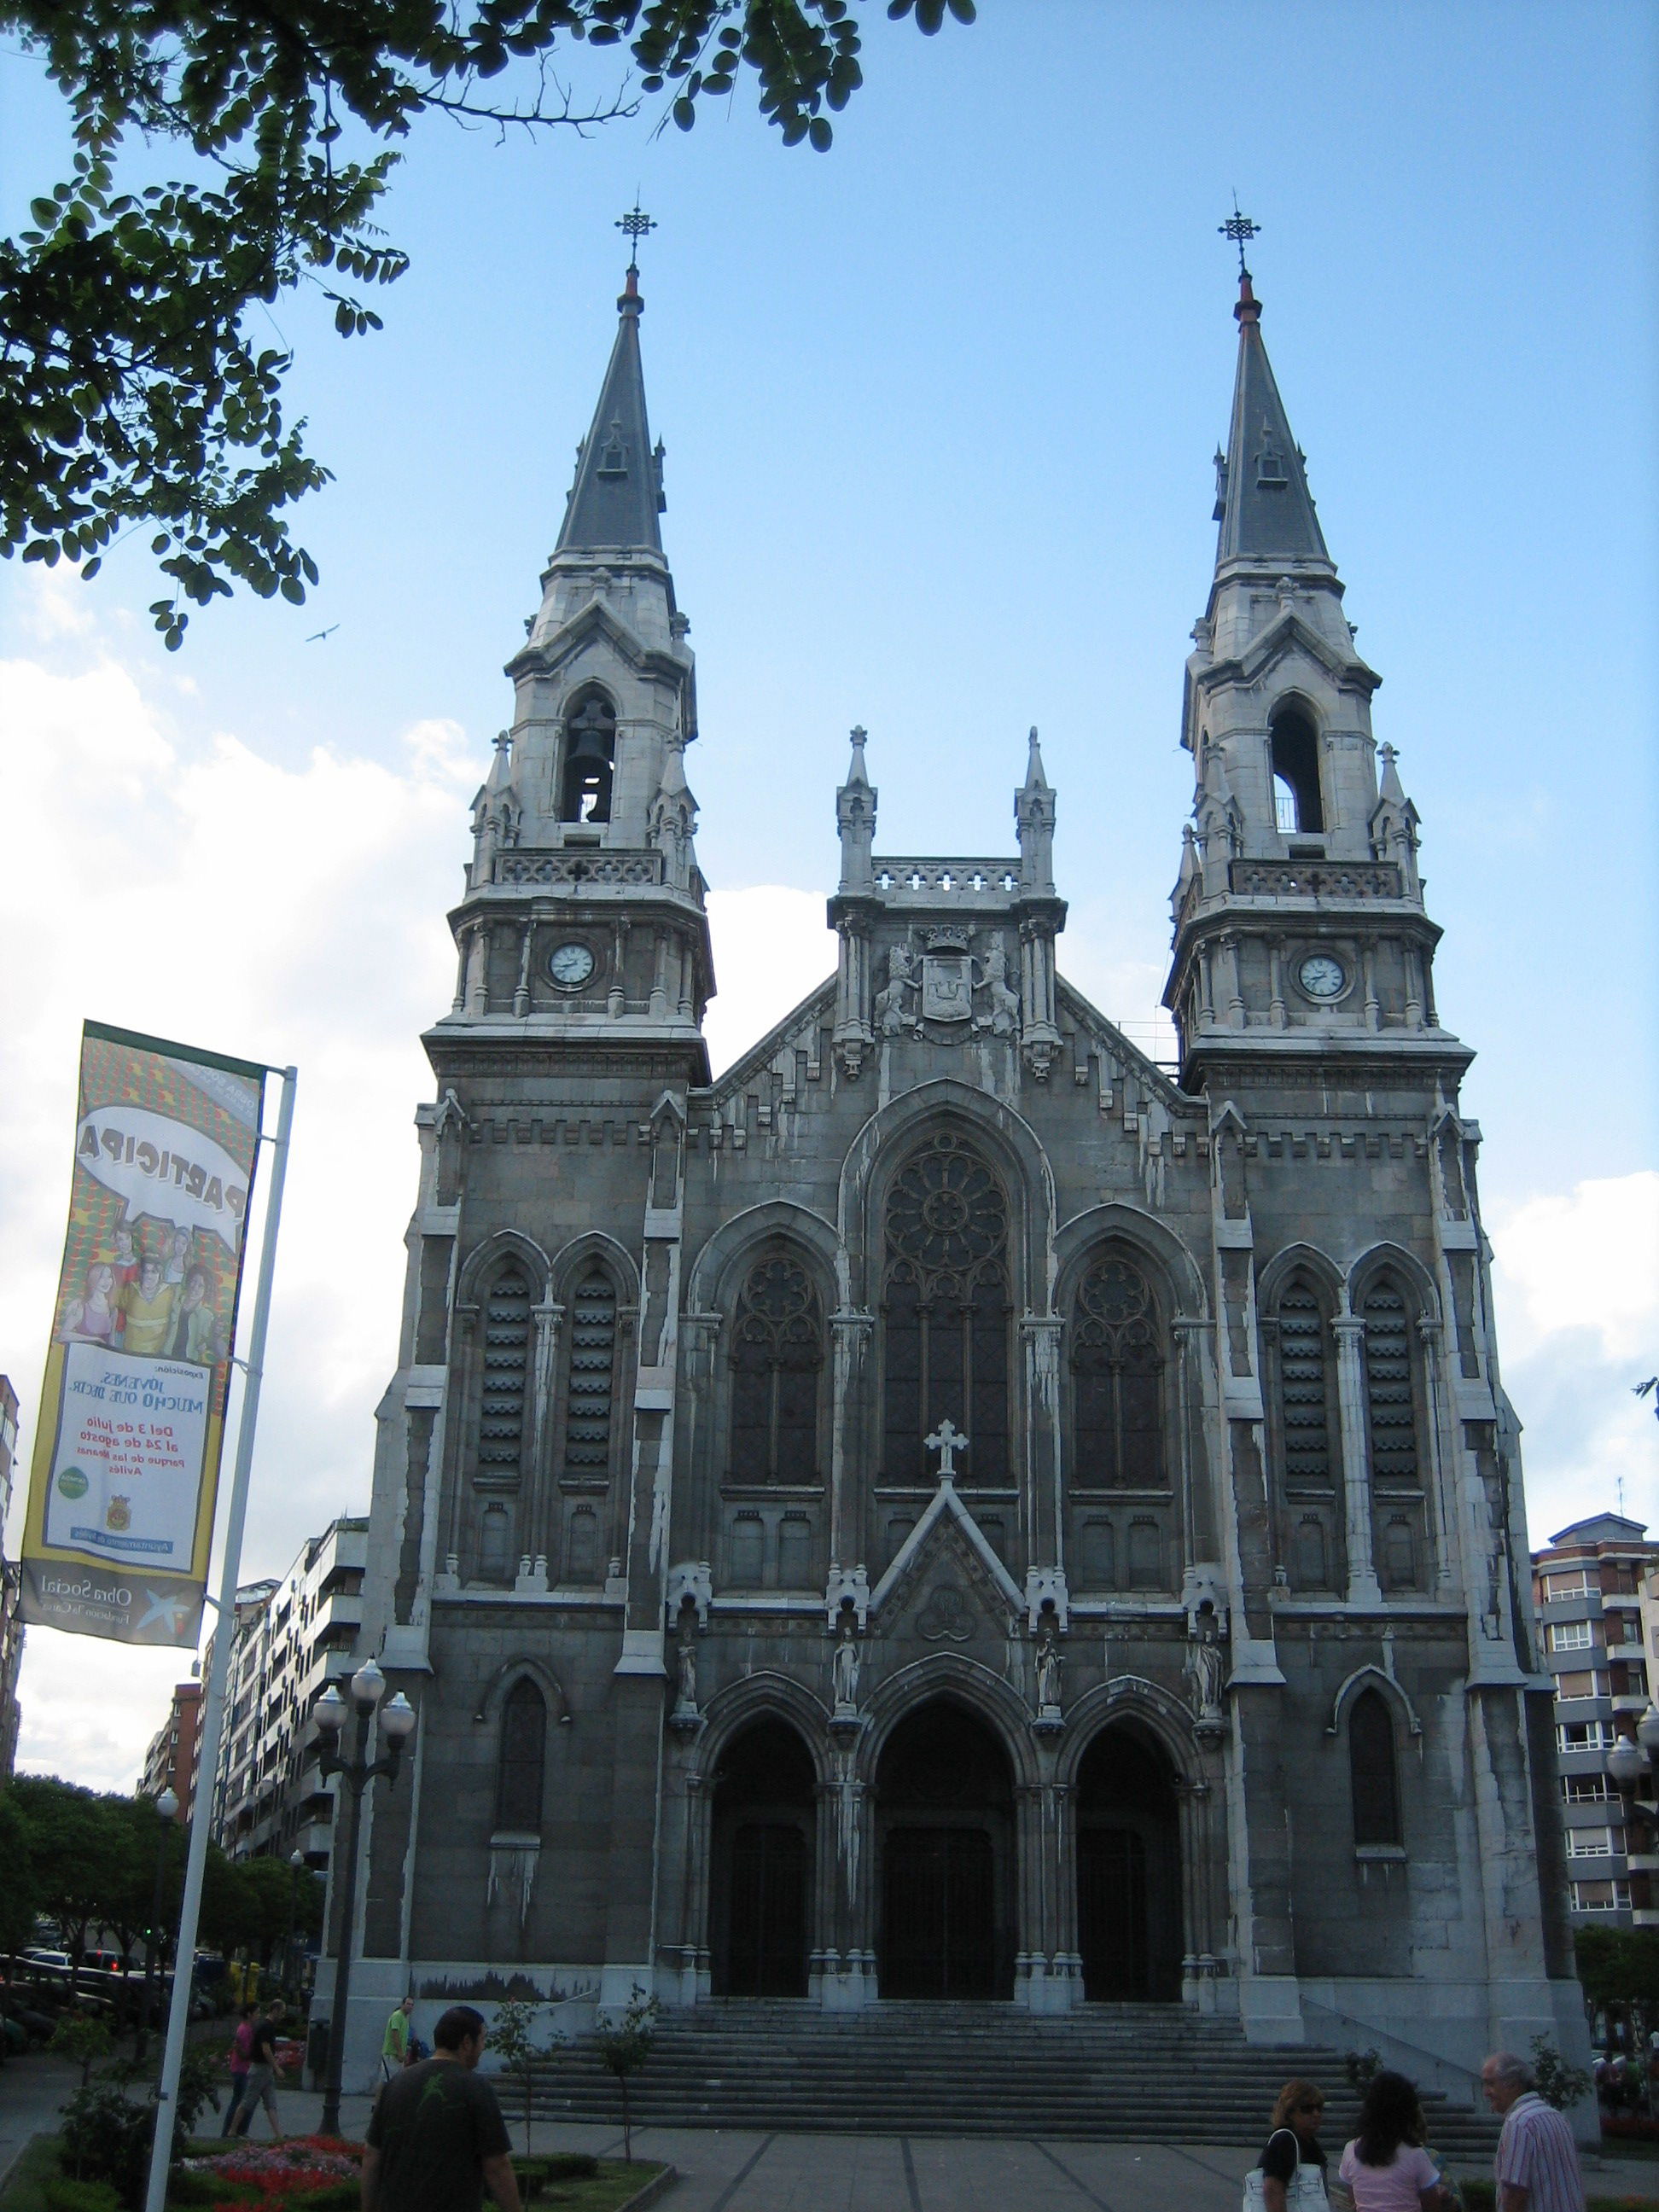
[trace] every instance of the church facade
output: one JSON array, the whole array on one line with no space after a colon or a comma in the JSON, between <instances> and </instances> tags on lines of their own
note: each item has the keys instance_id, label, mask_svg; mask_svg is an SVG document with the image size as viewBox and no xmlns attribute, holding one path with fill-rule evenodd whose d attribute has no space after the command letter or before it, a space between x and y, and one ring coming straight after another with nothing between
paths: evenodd
<instances>
[{"instance_id":1,"label":"church facade","mask_svg":"<svg viewBox=\"0 0 1659 2212\"><path fill-rule=\"evenodd\" d=\"M1066 907L1051 867L1056 802L1032 732L1008 852L952 858L883 850L861 730L839 792L838 968L732 1067L712 1079L701 1024L714 982L686 757L698 734L694 667L660 537L662 449L650 440L635 271L538 611L509 668L515 711L476 803L452 1008L433 1024L398 1370L380 1411L365 1614L371 1646L421 1716L408 1785L373 1795L354 1973L354 2048L406 1985L433 1999L534 1994L573 2032L645 1990L670 2009L755 1995L854 2011L893 1997L984 1999L1045 2014L1132 2000L1235 2015L1253 2040L1387 2044L1462 2064L1540 2033L1583 2045L1567 1925L1549 1685L1536 1660L1516 1424L1500 1387L1461 1043L1440 1020L1413 806L1370 722L1376 676L1359 657L1244 277L1231 438L1218 462L1218 557L1187 667L1182 731L1195 781L1171 908L1178 1079L1145 1058L1059 971Z\"/></svg>"}]
</instances>

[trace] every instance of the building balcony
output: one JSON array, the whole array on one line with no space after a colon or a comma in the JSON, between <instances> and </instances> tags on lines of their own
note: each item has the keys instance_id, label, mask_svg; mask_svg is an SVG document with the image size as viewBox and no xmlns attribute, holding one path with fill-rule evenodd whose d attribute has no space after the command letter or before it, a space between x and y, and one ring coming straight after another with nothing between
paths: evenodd
<instances>
[{"instance_id":1,"label":"building balcony","mask_svg":"<svg viewBox=\"0 0 1659 2212\"><path fill-rule=\"evenodd\" d=\"M333 1829L331 1823L319 1820L308 1823L294 1831L289 1850L298 1850L313 1867L319 1869L326 1863L332 1850Z\"/></svg>"}]
</instances>

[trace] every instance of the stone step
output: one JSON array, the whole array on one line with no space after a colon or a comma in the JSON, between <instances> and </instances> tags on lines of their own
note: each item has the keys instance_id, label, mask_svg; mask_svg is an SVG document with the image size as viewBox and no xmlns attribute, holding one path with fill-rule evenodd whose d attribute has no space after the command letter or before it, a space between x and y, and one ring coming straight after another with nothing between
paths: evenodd
<instances>
[{"instance_id":1,"label":"stone step","mask_svg":"<svg viewBox=\"0 0 1659 2212\"><path fill-rule=\"evenodd\" d=\"M1192 2140L1195 2108L1211 2139L1248 2142L1261 2136L1280 2085L1291 2072L1322 2081L1331 2098L1327 2136L1338 2144L1352 2133L1358 2101L1346 2087L1340 2053L1324 2046L1264 2047L1247 2044L1237 2022L1152 2006L1099 2008L1048 2019L1008 2004L883 2004L859 2014L827 2014L805 2001L723 2001L659 2022L649 2057L630 2081L630 2105L641 2124L750 2128L765 2131L1087 2137L1178 2142ZM533 2105L541 2118L614 2122L619 2108L617 2087L585 2039L561 2047L538 2068ZM1430 2135L1437 2148L1468 2158L1488 2154L1496 2138L1496 2122L1425 2092Z\"/></svg>"}]
</instances>

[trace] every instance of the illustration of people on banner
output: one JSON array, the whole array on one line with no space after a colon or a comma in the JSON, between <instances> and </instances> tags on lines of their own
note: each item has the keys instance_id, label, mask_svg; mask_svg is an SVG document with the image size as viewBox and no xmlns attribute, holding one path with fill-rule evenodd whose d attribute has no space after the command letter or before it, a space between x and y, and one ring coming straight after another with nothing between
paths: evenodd
<instances>
[{"instance_id":1,"label":"illustration of people on banner","mask_svg":"<svg viewBox=\"0 0 1659 2212\"><path fill-rule=\"evenodd\" d=\"M243 1255L243 1236L258 1151L264 1069L195 1049L90 1024L84 1028L70 1220L37 1431L23 1553L22 1617L30 1622L125 1641L193 1645L203 1605Z\"/></svg>"}]
</instances>

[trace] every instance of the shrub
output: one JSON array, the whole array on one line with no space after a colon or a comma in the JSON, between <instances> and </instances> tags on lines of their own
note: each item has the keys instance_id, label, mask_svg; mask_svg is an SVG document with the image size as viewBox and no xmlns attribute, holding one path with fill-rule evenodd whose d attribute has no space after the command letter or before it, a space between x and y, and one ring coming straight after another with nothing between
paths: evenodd
<instances>
[{"instance_id":1,"label":"shrub","mask_svg":"<svg viewBox=\"0 0 1659 2212\"><path fill-rule=\"evenodd\" d=\"M1495 2184L1480 2179L1460 2181L1458 2186L1466 2212L1496 2212Z\"/></svg>"},{"instance_id":2,"label":"shrub","mask_svg":"<svg viewBox=\"0 0 1659 2212\"><path fill-rule=\"evenodd\" d=\"M361 2183L356 2179L340 2179L295 2199L295 2203L306 2212L356 2212L362 2203Z\"/></svg>"},{"instance_id":3,"label":"shrub","mask_svg":"<svg viewBox=\"0 0 1659 2212\"><path fill-rule=\"evenodd\" d=\"M1377 2051L1372 2048L1363 2051L1351 2050L1344 2054L1343 2063L1345 2073L1351 2088L1363 2098L1377 2072L1382 2071L1382 2062Z\"/></svg>"},{"instance_id":4,"label":"shrub","mask_svg":"<svg viewBox=\"0 0 1659 2212\"><path fill-rule=\"evenodd\" d=\"M1547 2037L1540 2035L1532 2038L1530 2049L1540 2094L1557 2110L1564 2110L1588 2096L1593 2082L1589 2073L1566 2062Z\"/></svg>"},{"instance_id":5,"label":"shrub","mask_svg":"<svg viewBox=\"0 0 1659 2212\"><path fill-rule=\"evenodd\" d=\"M46 2180L42 2192L47 2212L120 2212L120 2200L114 2188L102 2181L82 2181L65 2177L53 2177Z\"/></svg>"},{"instance_id":6,"label":"shrub","mask_svg":"<svg viewBox=\"0 0 1659 2212\"><path fill-rule=\"evenodd\" d=\"M550 2155L544 2161L546 2180L551 2181L592 2179L599 2172L599 2160L595 2154L583 2153L564 2153Z\"/></svg>"}]
</instances>

